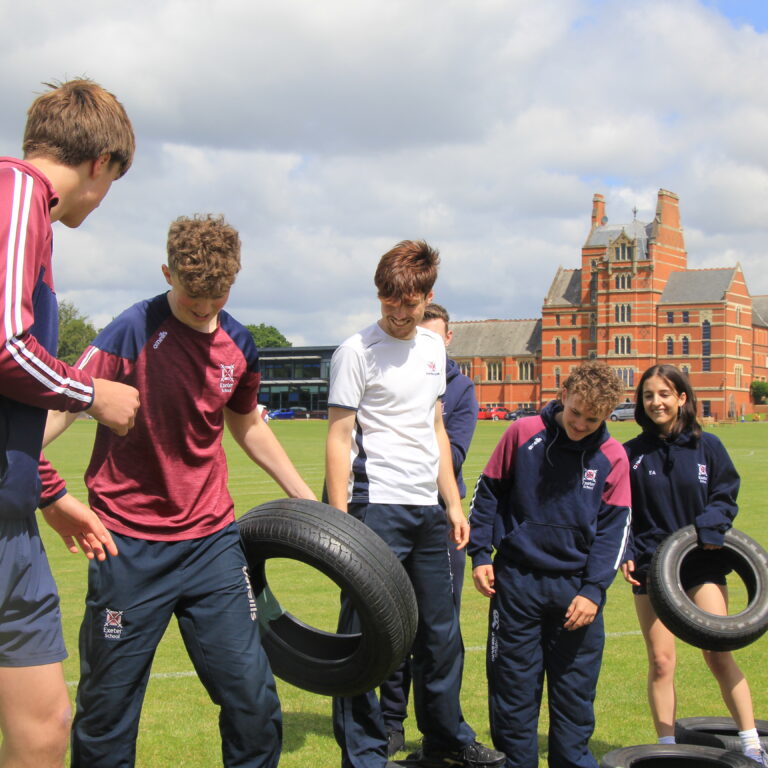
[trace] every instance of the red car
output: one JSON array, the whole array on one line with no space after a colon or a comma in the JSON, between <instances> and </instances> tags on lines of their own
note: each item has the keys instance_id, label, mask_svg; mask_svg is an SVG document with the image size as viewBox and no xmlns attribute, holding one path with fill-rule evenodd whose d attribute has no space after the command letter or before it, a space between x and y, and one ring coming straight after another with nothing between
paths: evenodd
<instances>
[{"instance_id":1,"label":"red car","mask_svg":"<svg viewBox=\"0 0 768 768\"><path fill-rule=\"evenodd\" d=\"M503 420L508 418L507 415L512 412L507 408L502 406L483 406L479 408L478 415L478 420Z\"/></svg>"}]
</instances>

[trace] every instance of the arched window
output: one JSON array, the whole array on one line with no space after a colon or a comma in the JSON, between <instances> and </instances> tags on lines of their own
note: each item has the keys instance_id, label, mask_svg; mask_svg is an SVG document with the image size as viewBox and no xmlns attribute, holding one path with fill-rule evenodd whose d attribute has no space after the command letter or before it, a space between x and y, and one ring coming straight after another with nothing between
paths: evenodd
<instances>
[{"instance_id":1,"label":"arched window","mask_svg":"<svg viewBox=\"0 0 768 768\"><path fill-rule=\"evenodd\" d=\"M560 390L561 384L561 369L558 367L556 367L554 372L555 376L555 387Z\"/></svg>"},{"instance_id":2,"label":"arched window","mask_svg":"<svg viewBox=\"0 0 768 768\"><path fill-rule=\"evenodd\" d=\"M674 355L674 341L672 337L667 337L666 342L666 355Z\"/></svg>"},{"instance_id":3,"label":"arched window","mask_svg":"<svg viewBox=\"0 0 768 768\"><path fill-rule=\"evenodd\" d=\"M471 378L471 362L465 361L459 361L458 364L460 372L466 376Z\"/></svg>"},{"instance_id":4,"label":"arched window","mask_svg":"<svg viewBox=\"0 0 768 768\"><path fill-rule=\"evenodd\" d=\"M589 327L590 341L595 342L597 337L596 322L596 314L591 312L590 316Z\"/></svg>"},{"instance_id":5,"label":"arched window","mask_svg":"<svg viewBox=\"0 0 768 768\"><path fill-rule=\"evenodd\" d=\"M560 356L561 354L561 343L559 338L555 338L555 356Z\"/></svg>"},{"instance_id":6,"label":"arched window","mask_svg":"<svg viewBox=\"0 0 768 768\"><path fill-rule=\"evenodd\" d=\"M708 320L704 320L702 324L702 357L707 358L711 355L711 325ZM709 371L709 368L704 369Z\"/></svg>"},{"instance_id":7,"label":"arched window","mask_svg":"<svg viewBox=\"0 0 768 768\"><path fill-rule=\"evenodd\" d=\"M681 341L682 345L682 355L686 356L689 355L689 339L687 336L683 336Z\"/></svg>"},{"instance_id":8,"label":"arched window","mask_svg":"<svg viewBox=\"0 0 768 768\"><path fill-rule=\"evenodd\" d=\"M577 352L577 342L576 338L571 338L571 354L572 356L576 356Z\"/></svg>"},{"instance_id":9,"label":"arched window","mask_svg":"<svg viewBox=\"0 0 768 768\"><path fill-rule=\"evenodd\" d=\"M487 381L502 381L502 363L498 361L492 361L486 363L487 371Z\"/></svg>"}]
</instances>

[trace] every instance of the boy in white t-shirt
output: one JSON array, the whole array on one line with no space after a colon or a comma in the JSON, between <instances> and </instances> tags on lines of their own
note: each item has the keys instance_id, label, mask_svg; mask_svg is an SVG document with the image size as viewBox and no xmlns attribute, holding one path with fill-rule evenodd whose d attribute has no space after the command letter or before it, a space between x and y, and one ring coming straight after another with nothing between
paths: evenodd
<instances>
[{"instance_id":1,"label":"boy in white t-shirt","mask_svg":"<svg viewBox=\"0 0 768 768\"><path fill-rule=\"evenodd\" d=\"M468 530L453 472L450 445L437 404L445 391L445 348L440 336L418 326L431 299L439 261L438 252L423 242L403 241L381 258L374 278L382 311L380 320L346 340L333 354L329 398L329 428L326 447L326 479L329 503L365 522L392 547L412 580L419 608L419 624L413 648L413 686L417 724L425 739L416 764L425 768L448 766L495 768L504 762L504 755L475 741L475 733L463 719L460 703L462 646L457 617L453 604L445 537L449 536L458 548L466 546ZM361 696L334 699L334 731L342 752L342 768L382 768L387 765L387 735L375 690ZM339 632L355 632L357 619L349 604L343 601ZM438 502L438 491L446 506L444 511Z\"/></svg>"}]
</instances>

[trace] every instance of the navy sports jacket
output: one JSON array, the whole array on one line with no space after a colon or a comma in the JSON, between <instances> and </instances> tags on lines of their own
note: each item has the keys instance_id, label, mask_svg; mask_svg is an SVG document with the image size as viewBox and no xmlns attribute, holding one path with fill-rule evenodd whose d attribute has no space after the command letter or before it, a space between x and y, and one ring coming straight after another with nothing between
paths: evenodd
<instances>
[{"instance_id":1,"label":"navy sports jacket","mask_svg":"<svg viewBox=\"0 0 768 768\"><path fill-rule=\"evenodd\" d=\"M739 476L725 448L715 435L703 432L699 441L686 431L670 442L652 433L644 432L624 445L630 461L630 475L633 509L632 535L625 559L634 560L636 572L646 569L658 544L668 535L689 524L694 524L697 530L699 543L722 546L725 533L731 526L738 509L736 502L740 481Z\"/></svg>"},{"instance_id":2,"label":"navy sports jacket","mask_svg":"<svg viewBox=\"0 0 768 768\"><path fill-rule=\"evenodd\" d=\"M446 431L450 442L453 467L461 498L466 495L466 488L462 474L462 467L472 440L478 416L478 405L472 381L465 375L460 372L458 364L448 357L446 371L446 391L442 401L443 418Z\"/></svg>"},{"instance_id":3,"label":"navy sports jacket","mask_svg":"<svg viewBox=\"0 0 768 768\"><path fill-rule=\"evenodd\" d=\"M579 441L571 441L555 421L555 414L563 408L561 403L553 401L537 416L518 419L505 432L478 481L470 512L471 535L468 550L475 566L491 564L494 547L497 559L506 560L521 568L552 574L581 574L581 586L578 593L600 605L622 559L628 537L631 514L627 457L620 444L608 434L604 424L595 432Z\"/></svg>"}]
</instances>

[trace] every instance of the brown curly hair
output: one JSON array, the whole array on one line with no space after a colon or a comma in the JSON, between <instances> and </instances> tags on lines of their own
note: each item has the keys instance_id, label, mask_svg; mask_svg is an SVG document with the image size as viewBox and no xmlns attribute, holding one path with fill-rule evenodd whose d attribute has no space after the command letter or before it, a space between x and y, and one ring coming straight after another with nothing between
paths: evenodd
<instances>
[{"instance_id":1,"label":"brown curly hair","mask_svg":"<svg viewBox=\"0 0 768 768\"><path fill-rule=\"evenodd\" d=\"M230 289L240 269L240 239L237 231L225 221L223 215L199 214L192 217L179 217L170 225L167 243L168 269L177 277L187 293L192 297L209 297L214 298L222 296Z\"/></svg>"},{"instance_id":2,"label":"brown curly hair","mask_svg":"<svg viewBox=\"0 0 768 768\"><path fill-rule=\"evenodd\" d=\"M563 384L563 388L567 390L568 394L580 394L586 406L592 409L597 413L603 413L607 416L621 400L624 394L624 384L615 371L606 362L595 360L588 360L569 373Z\"/></svg>"}]
</instances>

